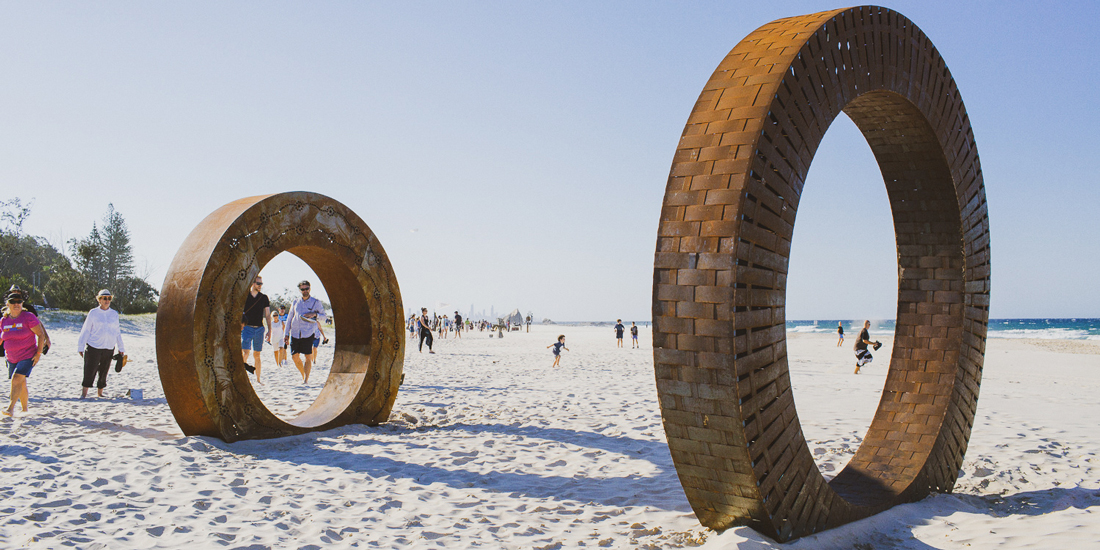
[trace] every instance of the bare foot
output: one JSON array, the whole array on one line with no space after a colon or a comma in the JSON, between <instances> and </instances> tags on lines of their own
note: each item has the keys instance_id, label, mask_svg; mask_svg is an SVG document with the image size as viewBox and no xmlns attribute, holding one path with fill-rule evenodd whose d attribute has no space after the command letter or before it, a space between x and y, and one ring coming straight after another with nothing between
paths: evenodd
<instances>
[{"instance_id":1,"label":"bare foot","mask_svg":"<svg viewBox=\"0 0 1100 550\"><path fill-rule=\"evenodd\" d=\"M4 410L3 413L4 416L12 417L13 415L13 410Z\"/></svg>"}]
</instances>

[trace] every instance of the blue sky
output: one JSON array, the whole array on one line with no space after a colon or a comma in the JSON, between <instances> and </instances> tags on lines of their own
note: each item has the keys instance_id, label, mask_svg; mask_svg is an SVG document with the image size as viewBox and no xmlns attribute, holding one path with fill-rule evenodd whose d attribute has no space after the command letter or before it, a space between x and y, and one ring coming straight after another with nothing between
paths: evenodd
<instances>
[{"instance_id":1,"label":"blue sky","mask_svg":"<svg viewBox=\"0 0 1100 550\"><path fill-rule=\"evenodd\" d=\"M26 230L58 242L86 234L111 201L129 222L139 266L158 287L182 239L211 211L239 197L295 190L317 191L347 204L370 225L391 257L407 308L445 303L461 308L520 309L557 320L649 319L655 231L668 170L686 118L705 81L725 54L752 29L777 18L837 7L815 2L618 2L24 3L0 1L0 196L37 200ZM993 317L1100 317L1100 294L1091 290L1100 266L1097 230L1098 69L1098 3L946 2L886 2L921 27L941 51L957 81L974 127L985 176L992 225ZM836 120L811 168L795 229L788 294L788 319L892 317L896 305L896 263L886 194L870 151L849 120ZM281 259L264 271L269 290L292 285L304 269Z\"/></svg>"}]
</instances>

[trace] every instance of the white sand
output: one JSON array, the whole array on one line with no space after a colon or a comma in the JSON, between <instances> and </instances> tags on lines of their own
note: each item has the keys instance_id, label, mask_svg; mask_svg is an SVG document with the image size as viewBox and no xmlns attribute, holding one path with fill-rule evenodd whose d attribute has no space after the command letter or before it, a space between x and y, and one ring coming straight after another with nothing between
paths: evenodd
<instances>
[{"instance_id":1,"label":"white sand","mask_svg":"<svg viewBox=\"0 0 1100 550\"><path fill-rule=\"evenodd\" d=\"M411 344L393 421L377 428L358 426L289 438L228 444L211 438L183 437L166 406L157 376L152 317L126 318L126 342L133 363L110 377L106 399L78 400L82 365L75 352L76 322L49 321L55 347L31 375L31 412L0 423L0 548L178 548L189 544L199 548L570 548L781 547L745 527L719 534L699 526L681 490L664 441L654 387L648 330L642 330L643 350L615 349L611 328L534 326L530 334L510 333L502 341L477 332L459 341L437 339L436 355L419 354ZM1027 341L990 340L976 426L956 492L896 508L872 518L784 546L795 548L1044 548L1096 546L1100 540L1100 453L1099 356L1079 346L1043 347ZM837 349L829 336L799 335L789 339L798 414L825 475L835 475L856 449L873 413L883 381L889 342L859 377L852 374L850 345ZM322 364L305 387L293 367L275 367L265 349L265 401L285 414L306 406L323 383L332 347L322 347ZM560 331L568 335L561 368L551 371L549 345ZM142 402L123 397L129 387L145 390Z\"/></svg>"}]
</instances>

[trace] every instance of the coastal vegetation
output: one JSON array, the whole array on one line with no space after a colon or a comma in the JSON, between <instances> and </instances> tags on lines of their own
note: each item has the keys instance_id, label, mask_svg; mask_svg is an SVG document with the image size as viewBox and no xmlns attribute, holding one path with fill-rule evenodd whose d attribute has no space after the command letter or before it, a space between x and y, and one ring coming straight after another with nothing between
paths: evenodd
<instances>
[{"instance_id":1,"label":"coastal vegetation","mask_svg":"<svg viewBox=\"0 0 1100 550\"><path fill-rule=\"evenodd\" d=\"M156 311L159 292L146 278L135 274L130 232L122 215L110 204L100 223L94 223L87 237L67 241L67 251L61 250L43 237L24 234L23 225L32 213L33 201L25 202L18 197L0 201L0 289L5 291L13 284L28 292L32 303L52 308L75 310L87 310L95 307L95 293L102 288L110 289L115 298L113 306L123 313L143 313Z\"/></svg>"}]
</instances>

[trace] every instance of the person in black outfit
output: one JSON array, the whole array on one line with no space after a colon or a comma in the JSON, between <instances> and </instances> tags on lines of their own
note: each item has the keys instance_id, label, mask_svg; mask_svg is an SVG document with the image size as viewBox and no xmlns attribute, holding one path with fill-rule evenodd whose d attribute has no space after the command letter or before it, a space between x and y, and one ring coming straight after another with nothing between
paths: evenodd
<instances>
[{"instance_id":1,"label":"person in black outfit","mask_svg":"<svg viewBox=\"0 0 1100 550\"><path fill-rule=\"evenodd\" d=\"M621 321L621 319L617 319L616 324L614 328L616 335L617 343L617 347L622 348L623 346L623 339L625 328Z\"/></svg>"},{"instance_id":2,"label":"person in black outfit","mask_svg":"<svg viewBox=\"0 0 1100 550\"><path fill-rule=\"evenodd\" d=\"M267 296L259 290L263 287L262 277L257 275L245 300L244 312L242 318L242 359L248 372L255 373L257 382L262 385L261 378L261 356L262 346L265 339L270 345L272 321L271 317L270 302ZM248 356L251 348L255 366L248 365ZM266 334L264 328L265 323L267 327Z\"/></svg>"},{"instance_id":3,"label":"person in black outfit","mask_svg":"<svg viewBox=\"0 0 1100 550\"><path fill-rule=\"evenodd\" d=\"M455 311L454 314L454 325L456 334L456 338L461 338L461 334L463 327L463 319L459 312Z\"/></svg>"},{"instance_id":4,"label":"person in black outfit","mask_svg":"<svg viewBox=\"0 0 1100 550\"><path fill-rule=\"evenodd\" d=\"M838 322L838 332L839 338L838 342L837 347L839 347L843 344L844 340L844 331L843 327L842 322Z\"/></svg>"},{"instance_id":5,"label":"person in black outfit","mask_svg":"<svg viewBox=\"0 0 1100 550\"><path fill-rule=\"evenodd\" d=\"M432 323L427 314L427 310L425 306L422 310L421 316L417 319L418 329L420 334L418 351L422 353L422 350L425 340L427 340L430 355L435 353L432 349L433 341L432 331L431 327Z\"/></svg>"},{"instance_id":6,"label":"person in black outfit","mask_svg":"<svg viewBox=\"0 0 1100 550\"><path fill-rule=\"evenodd\" d=\"M854 347L856 359L856 365L854 374L859 374L861 367L873 361L873 357L868 347L870 344L876 351L882 344L876 341L870 341L869 330L870 324L870 320L865 320L864 326L860 334Z\"/></svg>"}]
</instances>

